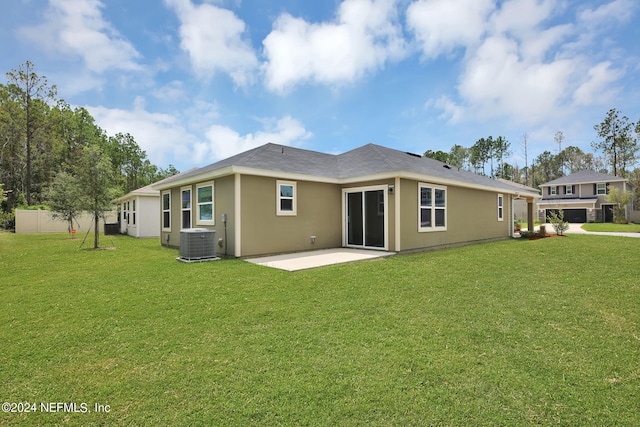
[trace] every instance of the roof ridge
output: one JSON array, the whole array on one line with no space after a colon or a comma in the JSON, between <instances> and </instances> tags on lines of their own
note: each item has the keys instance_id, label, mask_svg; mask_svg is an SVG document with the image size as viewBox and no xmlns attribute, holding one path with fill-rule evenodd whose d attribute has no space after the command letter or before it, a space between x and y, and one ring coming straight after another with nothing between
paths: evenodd
<instances>
[{"instance_id":1,"label":"roof ridge","mask_svg":"<svg viewBox=\"0 0 640 427\"><path fill-rule=\"evenodd\" d=\"M279 146L278 144L274 144L274 143L269 142L267 143L244 152L245 156L241 157L239 156L243 154L242 152L237 154L236 156L237 156L242 160L237 164L245 164L252 159L257 155L262 152L265 151L268 146Z\"/></svg>"},{"instance_id":2,"label":"roof ridge","mask_svg":"<svg viewBox=\"0 0 640 427\"><path fill-rule=\"evenodd\" d=\"M396 150L381 146L376 144L370 143L366 145L369 145L381 156L383 161L388 165L393 168L397 168L399 166L394 162L392 161L382 149L387 150L392 150L400 152L399 150Z\"/></svg>"}]
</instances>

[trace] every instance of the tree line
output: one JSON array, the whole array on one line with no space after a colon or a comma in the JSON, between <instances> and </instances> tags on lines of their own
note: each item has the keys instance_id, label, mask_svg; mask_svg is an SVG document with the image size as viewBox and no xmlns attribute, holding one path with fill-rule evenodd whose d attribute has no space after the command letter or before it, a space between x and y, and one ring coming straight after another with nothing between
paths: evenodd
<instances>
[{"instance_id":1,"label":"tree line","mask_svg":"<svg viewBox=\"0 0 640 427\"><path fill-rule=\"evenodd\" d=\"M546 150L533 159L529 165L528 156L528 137L525 133L522 138L522 148L525 156L525 165L521 167L506 162L506 158L513 154L510 142L501 136L481 138L469 147L454 144L449 152L428 150L423 155L460 168L493 177L505 179L536 188L541 184L578 171L589 170L626 178L630 180L636 192L640 192L640 170L637 166L639 158L640 119L634 123L616 109L612 109L607 112L603 121L593 127L598 140L590 144L596 154L586 152L575 146L561 147L565 137L560 130L554 135L554 142L558 144L558 150L556 154Z\"/></svg>"},{"instance_id":2,"label":"tree line","mask_svg":"<svg viewBox=\"0 0 640 427\"><path fill-rule=\"evenodd\" d=\"M91 179L101 178L105 187L105 197L116 197L179 172L171 165L166 169L158 167L150 162L145 151L140 148L131 134L125 132L109 135L95 123L94 119L86 109L81 107L74 108L58 97L56 86L49 84L46 77L38 75L33 64L28 61L16 68L6 73L6 84L0 84L0 209L0 214L10 219L12 209L18 206L49 205L60 195L55 192L62 188L70 188L71 179L80 186L76 198L88 193L91 187ZM91 210L90 202L85 202L81 210ZM98 171L105 176L97 177Z\"/></svg>"}]
</instances>

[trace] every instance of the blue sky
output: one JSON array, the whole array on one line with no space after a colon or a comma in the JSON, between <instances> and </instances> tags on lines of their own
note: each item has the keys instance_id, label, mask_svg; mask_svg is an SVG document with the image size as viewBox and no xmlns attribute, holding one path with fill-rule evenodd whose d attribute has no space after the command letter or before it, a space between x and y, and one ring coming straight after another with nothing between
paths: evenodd
<instances>
[{"instance_id":1,"label":"blue sky","mask_svg":"<svg viewBox=\"0 0 640 427\"><path fill-rule=\"evenodd\" d=\"M313 1L281 0L15 0L6 5L0 18L0 68L4 73L30 60L38 72L58 87L58 96L74 106L86 107L106 133L130 132L154 164L163 167L172 164L181 170L204 165L268 142L339 154L370 142L419 154L428 149L448 151L455 143L468 147L481 137L504 135L512 144L512 163L524 166L523 134L527 133L529 160L546 150L557 154L556 131L564 132L563 146L574 145L591 152L591 142L597 139L593 126L601 122L610 108L616 108L635 122L640 118L640 3L635 0L335 0Z\"/></svg>"}]
</instances>

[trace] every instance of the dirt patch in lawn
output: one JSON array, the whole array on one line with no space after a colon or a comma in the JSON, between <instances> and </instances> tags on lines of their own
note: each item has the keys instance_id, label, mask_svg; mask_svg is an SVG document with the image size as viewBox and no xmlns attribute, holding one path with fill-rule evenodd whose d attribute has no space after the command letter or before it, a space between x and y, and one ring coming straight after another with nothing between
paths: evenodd
<instances>
[{"instance_id":1,"label":"dirt patch in lawn","mask_svg":"<svg viewBox=\"0 0 640 427\"><path fill-rule=\"evenodd\" d=\"M547 234L543 235L536 235L529 238L528 240L537 240L545 238L558 237L567 237L566 235L550 234Z\"/></svg>"}]
</instances>

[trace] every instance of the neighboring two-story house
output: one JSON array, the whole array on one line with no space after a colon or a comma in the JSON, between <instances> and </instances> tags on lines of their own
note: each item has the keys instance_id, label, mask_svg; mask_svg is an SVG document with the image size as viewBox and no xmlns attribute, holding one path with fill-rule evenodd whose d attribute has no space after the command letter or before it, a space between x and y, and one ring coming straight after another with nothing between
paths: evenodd
<instances>
[{"instance_id":1,"label":"neighboring two-story house","mask_svg":"<svg viewBox=\"0 0 640 427\"><path fill-rule=\"evenodd\" d=\"M546 221L550 214L562 209L565 221L573 223L600 222L614 222L613 209L614 204L607 201L607 196L611 188L615 187L623 191L631 191L629 181L623 178L591 171L581 171L540 185L542 192L542 197L538 202L538 216L540 220ZM631 205L626 208L628 213L631 209Z\"/></svg>"}]
</instances>

